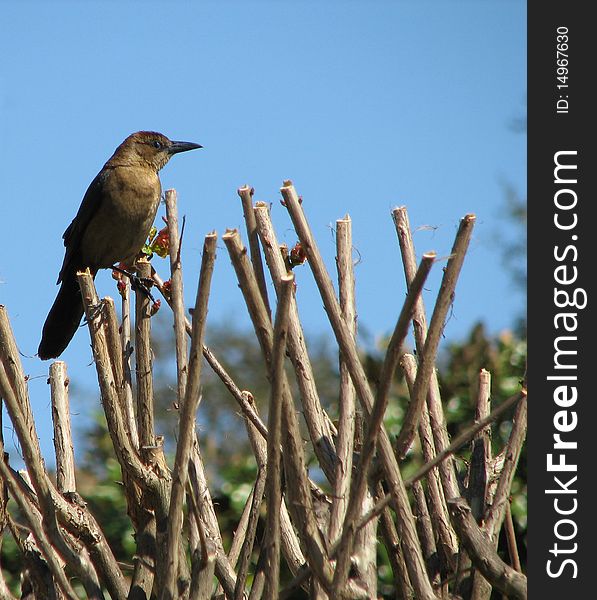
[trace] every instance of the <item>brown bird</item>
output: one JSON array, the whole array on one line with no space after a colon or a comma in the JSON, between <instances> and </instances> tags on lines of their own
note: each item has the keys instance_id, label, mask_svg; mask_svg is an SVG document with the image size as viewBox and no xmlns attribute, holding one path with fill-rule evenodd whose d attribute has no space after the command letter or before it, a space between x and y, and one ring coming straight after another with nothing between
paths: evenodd
<instances>
[{"instance_id":1,"label":"brown bird","mask_svg":"<svg viewBox=\"0 0 597 600\"><path fill-rule=\"evenodd\" d=\"M161 185L158 173L174 154L202 147L198 144L188 142L172 141L160 133L141 131L132 134L123 141L91 183L85 194L76 216L64 233L65 256L58 278L61 287L44 324L37 355L43 360L59 356L66 348L79 326L84 310L76 273L88 267L94 277L98 269L111 267L117 263L132 264L144 244L154 220L161 196Z\"/></svg>"}]
</instances>

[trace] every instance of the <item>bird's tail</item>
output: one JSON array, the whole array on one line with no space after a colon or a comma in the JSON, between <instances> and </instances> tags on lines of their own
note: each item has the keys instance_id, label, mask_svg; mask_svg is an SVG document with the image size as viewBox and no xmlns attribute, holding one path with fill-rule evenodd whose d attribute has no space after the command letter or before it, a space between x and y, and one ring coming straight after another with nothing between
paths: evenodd
<instances>
[{"instance_id":1,"label":"bird's tail","mask_svg":"<svg viewBox=\"0 0 597 600\"><path fill-rule=\"evenodd\" d=\"M38 356L43 360L58 357L66 348L73 337L81 321L84 310L79 284L75 272L67 273L61 284L60 289L43 326L42 337L38 350Z\"/></svg>"}]
</instances>

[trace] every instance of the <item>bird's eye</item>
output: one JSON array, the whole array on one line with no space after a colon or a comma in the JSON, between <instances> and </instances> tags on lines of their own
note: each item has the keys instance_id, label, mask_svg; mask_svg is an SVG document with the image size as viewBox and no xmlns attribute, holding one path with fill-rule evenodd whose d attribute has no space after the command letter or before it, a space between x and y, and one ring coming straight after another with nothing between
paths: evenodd
<instances>
[{"instance_id":1,"label":"bird's eye","mask_svg":"<svg viewBox=\"0 0 597 600\"><path fill-rule=\"evenodd\" d=\"M157 149L161 149L163 147L161 142L157 140L154 140L152 143L153 146Z\"/></svg>"}]
</instances>

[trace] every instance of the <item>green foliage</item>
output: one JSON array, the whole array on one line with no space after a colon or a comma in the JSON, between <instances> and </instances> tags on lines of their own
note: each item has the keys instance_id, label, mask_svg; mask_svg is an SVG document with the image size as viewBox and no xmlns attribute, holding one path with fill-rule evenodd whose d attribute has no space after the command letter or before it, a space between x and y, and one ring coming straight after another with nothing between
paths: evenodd
<instances>
[{"instance_id":1,"label":"green foliage","mask_svg":"<svg viewBox=\"0 0 597 600\"><path fill-rule=\"evenodd\" d=\"M169 251L169 238L167 226L158 231L156 227L152 226L146 242L140 251L151 259L154 253L162 258L167 258Z\"/></svg>"},{"instance_id":2,"label":"green foliage","mask_svg":"<svg viewBox=\"0 0 597 600\"><path fill-rule=\"evenodd\" d=\"M3 575L10 590L14 594L19 594L19 586L20 572L22 568L22 555L14 539L11 535L4 535L0 540L1 544L0 551L0 564L2 568Z\"/></svg>"}]
</instances>

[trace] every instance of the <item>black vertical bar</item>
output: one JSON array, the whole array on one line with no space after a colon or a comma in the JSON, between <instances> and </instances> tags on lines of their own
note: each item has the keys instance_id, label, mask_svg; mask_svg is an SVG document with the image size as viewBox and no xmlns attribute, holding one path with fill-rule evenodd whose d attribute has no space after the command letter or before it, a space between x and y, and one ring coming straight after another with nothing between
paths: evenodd
<instances>
[{"instance_id":1,"label":"black vertical bar","mask_svg":"<svg viewBox=\"0 0 597 600\"><path fill-rule=\"evenodd\" d=\"M528 576L530 598L597 598L597 490L597 388L593 378L597 373L596 329L594 325L597 232L596 153L597 121L595 32L589 12L590 4L578 1L558 2L537 0L528 3L528 220L529 438Z\"/></svg>"}]
</instances>

